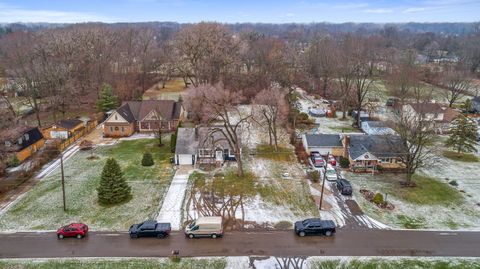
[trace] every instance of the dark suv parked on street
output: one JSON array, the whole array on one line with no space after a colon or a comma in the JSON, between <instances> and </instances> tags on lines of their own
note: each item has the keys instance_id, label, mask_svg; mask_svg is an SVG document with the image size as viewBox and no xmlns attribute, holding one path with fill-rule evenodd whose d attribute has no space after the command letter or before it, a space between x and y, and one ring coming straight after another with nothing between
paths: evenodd
<instances>
[{"instance_id":1,"label":"dark suv parked on street","mask_svg":"<svg viewBox=\"0 0 480 269\"><path fill-rule=\"evenodd\" d=\"M335 223L331 220L322 220L318 218L313 218L300 221L295 222L295 233L301 237L308 235L319 235L332 236L336 231L335 227Z\"/></svg>"},{"instance_id":2,"label":"dark suv parked on street","mask_svg":"<svg viewBox=\"0 0 480 269\"><path fill-rule=\"evenodd\" d=\"M141 223L132 225L129 230L129 233L131 238L147 237L152 237L163 238L169 235L171 231L171 227L170 223L159 223L153 220L148 220Z\"/></svg>"},{"instance_id":3,"label":"dark suv parked on street","mask_svg":"<svg viewBox=\"0 0 480 269\"><path fill-rule=\"evenodd\" d=\"M344 195L352 195L352 187L349 181L345 179L342 178L342 179L337 180L337 188L343 196Z\"/></svg>"}]
</instances>

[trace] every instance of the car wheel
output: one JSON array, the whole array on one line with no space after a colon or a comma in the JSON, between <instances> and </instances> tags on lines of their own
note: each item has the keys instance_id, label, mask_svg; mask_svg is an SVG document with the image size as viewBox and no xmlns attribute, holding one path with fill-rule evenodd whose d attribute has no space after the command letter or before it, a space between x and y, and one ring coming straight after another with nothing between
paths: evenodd
<instances>
[{"instance_id":1,"label":"car wheel","mask_svg":"<svg viewBox=\"0 0 480 269\"><path fill-rule=\"evenodd\" d=\"M134 234L130 234L130 238L138 238L138 235Z\"/></svg>"},{"instance_id":2,"label":"car wheel","mask_svg":"<svg viewBox=\"0 0 480 269\"><path fill-rule=\"evenodd\" d=\"M157 235L157 238L165 238L165 234L161 233Z\"/></svg>"},{"instance_id":3,"label":"car wheel","mask_svg":"<svg viewBox=\"0 0 480 269\"><path fill-rule=\"evenodd\" d=\"M60 234L56 236L60 239L63 239L65 237L61 234Z\"/></svg>"},{"instance_id":4,"label":"car wheel","mask_svg":"<svg viewBox=\"0 0 480 269\"><path fill-rule=\"evenodd\" d=\"M82 237L82 235L81 234L77 234L76 238L79 239L83 238Z\"/></svg>"},{"instance_id":5,"label":"car wheel","mask_svg":"<svg viewBox=\"0 0 480 269\"><path fill-rule=\"evenodd\" d=\"M304 237L305 235L305 231L304 233L303 231L299 233L300 238L301 237Z\"/></svg>"},{"instance_id":6,"label":"car wheel","mask_svg":"<svg viewBox=\"0 0 480 269\"><path fill-rule=\"evenodd\" d=\"M331 236L332 234L332 232L330 231L326 231L325 235L327 236Z\"/></svg>"},{"instance_id":7,"label":"car wheel","mask_svg":"<svg viewBox=\"0 0 480 269\"><path fill-rule=\"evenodd\" d=\"M211 236L214 240L215 238L216 240L217 236L216 234L212 234Z\"/></svg>"},{"instance_id":8,"label":"car wheel","mask_svg":"<svg viewBox=\"0 0 480 269\"><path fill-rule=\"evenodd\" d=\"M192 239L196 236L193 234L189 234L188 237Z\"/></svg>"}]
</instances>

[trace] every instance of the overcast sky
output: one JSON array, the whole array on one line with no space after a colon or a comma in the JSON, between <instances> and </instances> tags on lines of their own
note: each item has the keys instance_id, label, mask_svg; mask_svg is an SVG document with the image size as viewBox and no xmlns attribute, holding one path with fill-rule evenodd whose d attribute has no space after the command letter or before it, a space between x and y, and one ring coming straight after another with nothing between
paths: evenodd
<instances>
[{"instance_id":1,"label":"overcast sky","mask_svg":"<svg viewBox=\"0 0 480 269\"><path fill-rule=\"evenodd\" d=\"M193 22L206 21L231 22L251 22L278 23L297 22L301 23L320 22L419 22L467 22L480 21L480 0L382 0L378 1L330 0L326 1L304 0L242 0L238 1L220 0L73 0L0 0L0 22L55 22L59 23L70 22L135 22L158 21Z\"/></svg>"}]
</instances>

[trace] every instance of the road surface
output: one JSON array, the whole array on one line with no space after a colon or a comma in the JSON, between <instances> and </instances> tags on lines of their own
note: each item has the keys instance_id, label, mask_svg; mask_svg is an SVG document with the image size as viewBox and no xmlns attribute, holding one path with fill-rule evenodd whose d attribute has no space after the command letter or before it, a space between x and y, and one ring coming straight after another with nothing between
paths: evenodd
<instances>
[{"instance_id":1,"label":"road surface","mask_svg":"<svg viewBox=\"0 0 480 269\"><path fill-rule=\"evenodd\" d=\"M214 239L207 238L197 239L188 239L180 232L175 232L169 237L165 239L148 238L130 239L126 232L92 232L86 239L69 239L57 240L55 233L26 233L4 234L0 235L0 258L103 257L154 257L169 256L172 250L179 249L181 256L251 256L255 255L268 256L417 256L447 256L480 257L480 232L446 232L424 231L367 230L338 230L337 234L331 238L321 237L298 237L291 231L255 232L236 232L226 233L224 238Z\"/></svg>"}]
</instances>

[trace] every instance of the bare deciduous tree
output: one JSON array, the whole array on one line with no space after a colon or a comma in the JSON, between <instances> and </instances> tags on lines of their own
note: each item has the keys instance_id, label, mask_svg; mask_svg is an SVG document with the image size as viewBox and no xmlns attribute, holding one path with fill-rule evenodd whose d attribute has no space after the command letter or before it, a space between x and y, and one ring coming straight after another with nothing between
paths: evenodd
<instances>
[{"instance_id":1,"label":"bare deciduous tree","mask_svg":"<svg viewBox=\"0 0 480 269\"><path fill-rule=\"evenodd\" d=\"M466 72L461 70L448 70L442 77L440 84L445 87L444 96L448 102L450 108L463 96L468 93L471 84L471 80Z\"/></svg>"},{"instance_id":2,"label":"bare deciduous tree","mask_svg":"<svg viewBox=\"0 0 480 269\"><path fill-rule=\"evenodd\" d=\"M271 88L265 89L261 91L255 96L254 103L259 105L258 109L263 118L266 122L269 135L269 144L270 146L274 145L275 151L278 151L278 130L277 126L285 123L288 113L288 106L286 102L286 98L285 93L279 86L272 86Z\"/></svg>"},{"instance_id":3,"label":"bare deciduous tree","mask_svg":"<svg viewBox=\"0 0 480 269\"><path fill-rule=\"evenodd\" d=\"M219 83L215 85L203 84L199 86L188 89L184 96L185 105L189 108L190 111L195 111L200 121L208 126L221 126L224 128L212 128L212 132L220 133L228 142L234 153L238 165L237 174L240 178L244 176L243 163L241 156L241 131L242 125L246 123L253 116L253 111L242 111L238 106L245 99L240 92L225 88Z\"/></svg>"}]
</instances>

